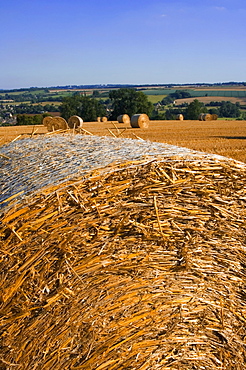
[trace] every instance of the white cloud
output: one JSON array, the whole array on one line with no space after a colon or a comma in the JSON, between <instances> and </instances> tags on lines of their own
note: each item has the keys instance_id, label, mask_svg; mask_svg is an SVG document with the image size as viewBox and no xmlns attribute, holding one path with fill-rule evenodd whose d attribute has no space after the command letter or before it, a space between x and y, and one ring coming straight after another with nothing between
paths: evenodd
<instances>
[{"instance_id":1,"label":"white cloud","mask_svg":"<svg viewBox=\"0 0 246 370\"><path fill-rule=\"evenodd\" d=\"M217 6L213 8L218 11L223 11L228 10L224 7L221 7Z\"/></svg>"}]
</instances>

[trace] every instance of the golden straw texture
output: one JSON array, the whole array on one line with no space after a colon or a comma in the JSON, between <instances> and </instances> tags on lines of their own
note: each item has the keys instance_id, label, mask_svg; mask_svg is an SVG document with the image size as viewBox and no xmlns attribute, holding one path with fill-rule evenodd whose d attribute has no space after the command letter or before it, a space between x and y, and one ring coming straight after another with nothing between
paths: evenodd
<instances>
[{"instance_id":1,"label":"golden straw texture","mask_svg":"<svg viewBox=\"0 0 246 370\"><path fill-rule=\"evenodd\" d=\"M10 210L2 216L0 227L1 254L0 269L1 273L0 286L1 337L0 362L1 369L80 370L127 370L167 369L186 370L203 369L244 370L246 365L246 282L245 234L246 168L226 161L204 160L184 160L178 158L164 161L154 160L124 163L103 171L93 171L88 179L72 181L66 186L52 186Z\"/></svg>"}]
</instances>

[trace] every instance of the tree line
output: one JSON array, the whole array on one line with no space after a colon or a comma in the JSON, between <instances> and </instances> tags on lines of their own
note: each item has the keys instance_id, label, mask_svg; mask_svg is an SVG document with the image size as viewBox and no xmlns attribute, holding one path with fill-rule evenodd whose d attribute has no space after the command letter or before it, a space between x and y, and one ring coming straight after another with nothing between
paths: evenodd
<instances>
[{"instance_id":1,"label":"tree line","mask_svg":"<svg viewBox=\"0 0 246 370\"><path fill-rule=\"evenodd\" d=\"M240 104L234 104L228 101L222 102L219 107L212 107L209 109L202 103L196 99L192 102L181 108L170 107L161 112L149 101L147 95L133 88L122 88L110 91L107 101L93 97L77 93L71 96L63 98L59 108L49 104L44 106L40 105L29 105L24 103L17 106L12 106L12 113L17 115L17 124L32 124L37 124L37 117L30 123L31 119L21 118L21 113L30 114L37 114L44 115L47 111L51 112L60 111L61 116L67 120L70 116L75 115L82 117L84 121L96 121L98 117L106 116L110 120L116 120L119 115L124 114L131 116L138 113L145 113L152 119L176 119L176 115L182 113L185 119L193 120L197 120L200 113L207 113L216 114L220 117L229 117L236 118L241 116ZM162 103L167 103L179 98L184 98L189 97L190 93L183 91L177 91L163 99Z\"/></svg>"}]
</instances>

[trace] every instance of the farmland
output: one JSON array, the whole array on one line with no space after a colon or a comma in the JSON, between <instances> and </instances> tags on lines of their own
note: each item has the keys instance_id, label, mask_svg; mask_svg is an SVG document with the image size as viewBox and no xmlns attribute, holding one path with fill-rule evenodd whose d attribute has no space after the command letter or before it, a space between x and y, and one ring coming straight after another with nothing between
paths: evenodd
<instances>
[{"instance_id":1,"label":"farmland","mask_svg":"<svg viewBox=\"0 0 246 370\"><path fill-rule=\"evenodd\" d=\"M129 125L109 121L105 123L91 122L84 122L83 128L94 135L107 136L117 136L135 139L137 137L147 140L186 147L194 150L217 154L235 159L246 163L246 121L227 121L223 120L213 121L190 121L150 121L150 125L148 129L144 130L131 128ZM0 146L17 138L20 139L29 135L47 134L47 129L41 125L39 126L20 126L0 127Z\"/></svg>"}]
</instances>

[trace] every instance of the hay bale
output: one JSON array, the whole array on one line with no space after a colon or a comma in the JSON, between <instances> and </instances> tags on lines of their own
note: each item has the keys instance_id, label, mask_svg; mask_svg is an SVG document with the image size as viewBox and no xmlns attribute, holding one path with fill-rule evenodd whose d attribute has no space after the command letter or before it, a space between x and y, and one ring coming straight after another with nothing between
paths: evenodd
<instances>
[{"instance_id":1,"label":"hay bale","mask_svg":"<svg viewBox=\"0 0 246 370\"><path fill-rule=\"evenodd\" d=\"M182 114L177 114L176 119L179 120L183 120L184 118Z\"/></svg>"},{"instance_id":2,"label":"hay bale","mask_svg":"<svg viewBox=\"0 0 246 370\"><path fill-rule=\"evenodd\" d=\"M149 118L147 114L136 114L131 117L131 122L130 120L131 126L132 128L136 128L147 129L149 126Z\"/></svg>"},{"instance_id":3,"label":"hay bale","mask_svg":"<svg viewBox=\"0 0 246 370\"><path fill-rule=\"evenodd\" d=\"M45 126L46 126L48 131L50 132L60 130L66 130L68 129L68 125L66 120L64 118L60 117L53 117L49 116L51 117L44 117L46 118L42 121L45 122Z\"/></svg>"},{"instance_id":4,"label":"hay bale","mask_svg":"<svg viewBox=\"0 0 246 370\"><path fill-rule=\"evenodd\" d=\"M47 116L43 118L42 123L45 127L46 127L50 126L50 122L52 122L53 116Z\"/></svg>"},{"instance_id":5,"label":"hay bale","mask_svg":"<svg viewBox=\"0 0 246 370\"><path fill-rule=\"evenodd\" d=\"M123 115L119 115L117 118L117 121L120 123L130 124L130 119L129 115L125 114L121 114Z\"/></svg>"},{"instance_id":6,"label":"hay bale","mask_svg":"<svg viewBox=\"0 0 246 370\"><path fill-rule=\"evenodd\" d=\"M101 117L97 117L97 122L101 122Z\"/></svg>"},{"instance_id":7,"label":"hay bale","mask_svg":"<svg viewBox=\"0 0 246 370\"><path fill-rule=\"evenodd\" d=\"M101 117L101 122L105 122L104 123L108 121L107 117Z\"/></svg>"},{"instance_id":8,"label":"hay bale","mask_svg":"<svg viewBox=\"0 0 246 370\"><path fill-rule=\"evenodd\" d=\"M75 128L82 127L83 125L83 119L80 117L76 115L71 116L68 120L68 124L69 128Z\"/></svg>"},{"instance_id":9,"label":"hay bale","mask_svg":"<svg viewBox=\"0 0 246 370\"><path fill-rule=\"evenodd\" d=\"M218 119L218 115L216 114L212 114L211 116L211 120L217 120Z\"/></svg>"},{"instance_id":10,"label":"hay bale","mask_svg":"<svg viewBox=\"0 0 246 370\"><path fill-rule=\"evenodd\" d=\"M244 369L246 361L245 290L245 221L246 217L245 198L246 166L228 165L228 161L217 161L208 159L161 161L151 159L147 161L122 164L114 168L90 174L88 178L45 189L25 203L11 209L0 219L1 259L0 302L2 335L0 364L2 368L45 369L59 370L70 369L92 370L101 369L174 369L185 370L200 369L219 370Z\"/></svg>"},{"instance_id":11,"label":"hay bale","mask_svg":"<svg viewBox=\"0 0 246 370\"><path fill-rule=\"evenodd\" d=\"M212 119L212 115L208 113L207 113L203 115L203 120L206 121L211 121Z\"/></svg>"},{"instance_id":12,"label":"hay bale","mask_svg":"<svg viewBox=\"0 0 246 370\"><path fill-rule=\"evenodd\" d=\"M203 121L203 116L204 118L205 113L200 113L198 117L198 120Z\"/></svg>"}]
</instances>

